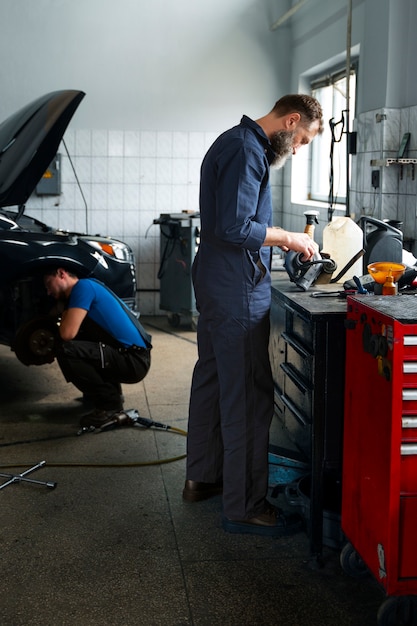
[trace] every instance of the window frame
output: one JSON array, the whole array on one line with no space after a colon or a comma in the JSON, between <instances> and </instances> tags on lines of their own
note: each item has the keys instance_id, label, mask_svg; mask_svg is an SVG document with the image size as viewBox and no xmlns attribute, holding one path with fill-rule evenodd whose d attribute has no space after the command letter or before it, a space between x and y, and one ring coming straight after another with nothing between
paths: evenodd
<instances>
[{"instance_id":1,"label":"window frame","mask_svg":"<svg viewBox=\"0 0 417 626\"><path fill-rule=\"evenodd\" d=\"M330 118L326 113L327 109L323 105L324 111L324 129L323 134L315 139L311 146L308 199L312 201L340 205L346 204L347 186L346 182L347 166L346 160L348 135L351 130L351 121L355 116L358 72L358 60L353 60L350 65L350 94L349 112L346 105L346 67L339 64L334 66L327 71L310 79L310 89L312 95L322 102L324 93L318 95L317 90L322 90L331 86L332 114ZM345 81L344 107L340 109L340 102L334 92L341 92L335 85L341 81ZM349 172L351 171L351 158L349 154ZM333 163L330 162L331 151L333 151ZM330 119L333 123L333 129L330 128ZM324 169L324 163L328 163L328 168ZM334 119L337 114L340 119ZM332 143L332 133L335 139Z\"/></svg>"}]
</instances>

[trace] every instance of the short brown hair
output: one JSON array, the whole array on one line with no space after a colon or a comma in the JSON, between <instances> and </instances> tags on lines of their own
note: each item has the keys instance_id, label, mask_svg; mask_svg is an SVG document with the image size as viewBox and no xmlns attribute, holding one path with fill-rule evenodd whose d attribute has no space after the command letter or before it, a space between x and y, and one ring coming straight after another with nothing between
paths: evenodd
<instances>
[{"instance_id":1,"label":"short brown hair","mask_svg":"<svg viewBox=\"0 0 417 626\"><path fill-rule=\"evenodd\" d=\"M301 116L302 122L309 124L317 120L319 121L319 133L323 133L323 114L321 105L316 99L311 96L304 94L288 94L279 99L275 104L272 110L277 116L283 116L293 112L298 112Z\"/></svg>"}]
</instances>

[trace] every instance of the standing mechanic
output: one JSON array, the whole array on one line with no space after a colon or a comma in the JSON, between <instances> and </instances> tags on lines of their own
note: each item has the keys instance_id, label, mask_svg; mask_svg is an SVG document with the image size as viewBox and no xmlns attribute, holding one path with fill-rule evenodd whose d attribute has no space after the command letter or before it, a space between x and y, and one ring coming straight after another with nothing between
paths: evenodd
<instances>
[{"instance_id":1,"label":"standing mechanic","mask_svg":"<svg viewBox=\"0 0 417 626\"><path fill-rule=\"evenodd\" d=\"M268 485L268 439L273 410L273 383L268 351L271 290L270 263L272 245L302 253L306 261L316 252L316 245L307 234L290 232L272 226L272 204L269 180L270 167L282 167L287 158L322 132L322 112L320 104L311 96L295 94L282 97L268 114L255 121L244 115L239 124L221 135L210 148L202 163L200 189L201 242L193 266L193 280L199 316L197 333L198 358L193 375L189 411L186 481L182 497L187 501L199 501L223 492L223 528L229 532L275 535L290 532L300 525L272 507L266 500Z\"/></svg>"},{"instance_id":2,"label":"standing mechanic","mask_svg":"<svg viewBox=\"0 0 417 626\"><path fill-rule=\"evenodd\" d=\"M145 377L150 366L151 337L146 333L136 317L120 299L102 283L94 279L80 278L63 268L57 268L44 273L44 283L48 294L66 303L59 326L59 334L61 341L57 340L56 357L59 365L67 381L71 382L93 402L94 410L81 418L81 426L98 428L108 423L124 410L121 383L137 383Z\"/></svg>"}]
</instances>

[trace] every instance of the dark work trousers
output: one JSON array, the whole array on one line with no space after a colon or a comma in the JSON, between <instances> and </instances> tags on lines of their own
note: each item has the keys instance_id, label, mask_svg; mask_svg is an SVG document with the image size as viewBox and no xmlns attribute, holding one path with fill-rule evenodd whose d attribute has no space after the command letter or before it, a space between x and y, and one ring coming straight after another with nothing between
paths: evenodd
<instances>
[{"instance_id":1,"label":"dark work trousers","mask_svg":"<svg viewBox=\"0 0 417 626\"><path fill-rule=\"evenodd\" d=\"M137 383L145 377L150 367L150 353L148 349L120 348L113 347L105 343L77 339L61 343L56 355L57 360L67 382L72 382L82 393L91 397L95 408L100 410L117 411L123 409L121 393L121 383Z\"/></svg>"},{"instance_id":2,"label":"dark work trousers","mask_svg":"<svg viewBox=\"0 0 417 626\"><path fill-rule=\"evenodd\" d=\"M190 401L187 449L187 479L202 482L216 482L223 479L223 514L230 519L247 519L263 511L268 487L268 450L269 432L273 411L273 384L269 356L269 328L270 284L257 290L255 281L250 274L246 285L229 294L228 304L213 297L204 287L204 274L196 282L196 295L201 308L198 323L198 360L194 369Z\"/></svg>"}]
</instances>

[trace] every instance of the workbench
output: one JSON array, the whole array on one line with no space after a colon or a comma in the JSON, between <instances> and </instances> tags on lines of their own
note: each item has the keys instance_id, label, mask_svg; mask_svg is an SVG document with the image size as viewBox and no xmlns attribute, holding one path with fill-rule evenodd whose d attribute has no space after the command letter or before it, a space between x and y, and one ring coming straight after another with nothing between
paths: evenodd
<instances>
[{"instance_id":1,"label":"workbench","mask_svg":"<svg viewBox=\"0 0 417 626\"><path fill-rule=\"evenodd\" d=\"M321 285L304 292L291 283L286 273L274 272L272 285L270 355L274 384L275 413L271 430L271 444L281 445L281 441L274 441L274 421L278 419L282 430L286 434L296 450L304 456L310 469L308 484L309 492L309 509L306 516L311 554L320 558L323 545L323 523L328 509L335 513L339 525L340 521L345 365L345 322L347 306L346 299L337 295L311 296L316 292L332 292L343 291L342 285Z\"/></svg>"}]
</instances>

